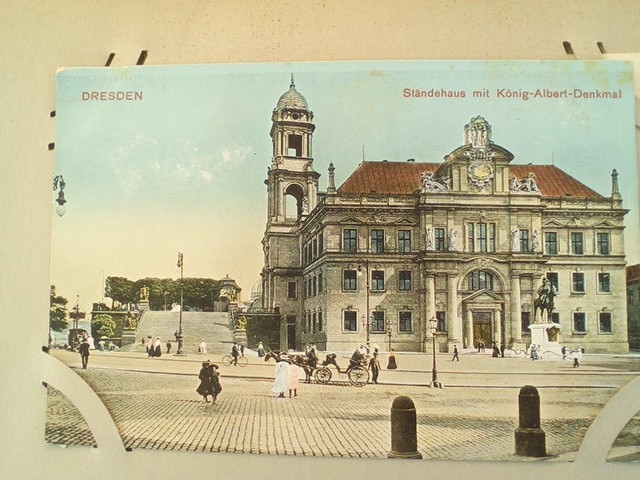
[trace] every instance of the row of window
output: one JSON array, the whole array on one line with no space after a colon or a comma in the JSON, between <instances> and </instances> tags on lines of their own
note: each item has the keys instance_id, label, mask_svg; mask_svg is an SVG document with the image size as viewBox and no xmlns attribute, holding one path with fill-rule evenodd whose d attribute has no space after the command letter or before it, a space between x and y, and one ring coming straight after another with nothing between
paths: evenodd
<instances>
[{"instance_id":1,"label":"row of window","mask_svg":"<svg viewBox=\"0 0 640 480\"><path fill-rule=\"evenodd\" d=\"M358 291L358 276L361 272L357 270L343 270L343 290L349 292ZM373 291L385 291L386 287L385 280L385 270L372 270L370 273L370 279L369 288ZM400 270L397 275L398 277L398 291L407 292L412 290L412 271L408 270Z\"/></svg>"},{"instance_id":2,"label":"row of window","mask_svg":"<svg viewBox=\"0 0 640 480\"><path fill-rule=\"evenodd\" d=\"M576 255L583 255L585 251L585 240L583 232L570 232L570 253ZM596 253L599 255L610 255L610 234L607 232L598 232L596 235ZM558 242L558 232L545 232L545 253L549 255L555 255L559 253Z\"/></svg>"},{"instance_id":3,"label":"row of window","mask_svg":"<svg viewBox=\"0 0 640 480\"><path fill-rule=\"evenodd\" d=\"M586 288L585 273L581 272L571 272L571 293L586 293ZM607 272L597 272L597 293L611 293L611 275ZM557 272L548 272L546 275L550 282L555 288L558 293L560 290L560 286Z\"/></svg>"},{"instance_id":4,"label":"row of window","mask_svg":"<svg viewBox=\"0 0 640 480\"><path fill-rule=\"evenodd\" d=\"M369 327L371 333L386 333L387 326L386 312L381 310L371 312ZM413 312L409 311L399 311L397 329L399 333L409 333L413 332ZM343 332L358 332L358 312L354 310L345 310L343 313ZM363 315L361 324L363 329L366 328L366 320Z\"/></svg>"},{"instance_id":5,"label":"row of window","mask_svg":"<svg viewBox=\"0 0 640 480\"><path fill-rule=\"evenodd\" d=\"M321 231L314 237L303 244L302 251L302 259L303 265L309 264L321 255L324 247L323 242L323 235Z\"/></svg>"},{"instance_id":6,"label":"row of window","mask_svg":"<svg viewBox=\"0 0 640 480\"><path fill-rule=\"evenodd\" d=\"M572 334L587 334L587 316L585 312L579 311L575 311L571 313L572 325ZM612 316L611 312L599 311L597 315L598 317L598 334L612 334ZM530 312L522 312L521 322L522 326L522 332L525 333L529 332L528 326L530 325L531 316ZM552 312L552 322L559 324L561 323L559 312Z\"/></svg>"},{"instance_id":7,"label":"row of window","mask_svg":"<svg viewBox=\"0 0 640 480\"><path fill-rule=\"evenodd\" d=\"M473 252L496 252L496 223L467 223L467 244L466 251ZM427 233L427 248L439 251L445 251L449 249L455 249L455 238L454 232L448 236L445 227L435 227L432 234L430 229ZM538 248L538 241L537 232L531 235L529 230L521 229L517 231L516 245L511 245L521 252L532 252ZM354 253L358 251L358 229L343 229L342 250L348 253ZM385 229L371 229L370 234L370 253L385 253ZM585 251L585 240L583 232L570 232L570 254L583 255ZM610 234L606 232L597 232L596 237L596 254L601 255L610 255ZM397 251L401 253L411 253L411 230L398 230ZM555 255L559 253L558 244L558 232L545 232L545 253L549 255ZM307 252L304 258L312 254ZM310 246L308 250L313 250Z\"/></svg>"},{"instance_id":8,"label":"row of window","mask_svg":"<svg viewBox=\"0 0 640 480\"><path fill-rule=\"evenodd\" d=\"M370 240L369 251L373 253L384 253L386 250L385 233L384 229L372 229L370 232ZM354 253L358 251L358 229L343 229L342 250L349 253ZM400 253L411 253L412 238L411 230L398 230L397 251Z\"/></svg>"},{"instance_id":9,"label":"row of window","mask_svg":"<svg viewBox=\"0 0 640 480\"><path fill-rule=\"evenodd\" d=\"M311 333L322 332L324 328L323 321L323 317L322 310L311 312L312 311L307 312L305 325L304 323L303 328L303 333Z\"/></svg>"}]
</instances>

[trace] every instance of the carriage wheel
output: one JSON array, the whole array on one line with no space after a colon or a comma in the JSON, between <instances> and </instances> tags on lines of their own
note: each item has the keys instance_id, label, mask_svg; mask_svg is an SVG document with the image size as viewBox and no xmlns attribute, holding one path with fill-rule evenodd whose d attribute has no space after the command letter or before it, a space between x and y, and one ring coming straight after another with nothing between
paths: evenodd
<instances>
[{"instance_id":1,"label":"carriage wheel","mask_svg":"<svg viewBox=\"0 0 640 480\"><path fill-rule=\"evenodd\" d=\"M355 386L361 387L367 384L369 380L369 371L361 366L355 366L348 370L348 377L351 384Z\"/></svg>"},{"instance_id":2,"label":"carriage wheel","mask_svg":"<svg viewBox=\"0 0 640 480\"><path fill-rule=\"evenodd\" d=\"M329 382L331 378L332 375L331 370L325 367L322 367L315 371L315 378L318 383L322 383L325 384Z\"/></svg>"}]
</instances>

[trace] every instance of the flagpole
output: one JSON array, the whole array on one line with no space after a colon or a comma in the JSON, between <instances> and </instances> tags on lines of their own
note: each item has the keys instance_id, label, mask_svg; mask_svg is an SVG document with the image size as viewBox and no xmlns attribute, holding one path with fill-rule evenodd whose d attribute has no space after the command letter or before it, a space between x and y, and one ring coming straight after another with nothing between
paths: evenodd
<instances>
[{"instance_id":1,"label":"flagpole","mask_svg":"<svg viewBox=\"0 0 640 480\"><path fill-rule=\"evenodd\" d=\"M179 322L179 326L177 338L178 345L176 355L182 355L183 353L182 346L183 348L182 323L183 299L183 254L179 252L178 255L178 262L177 264L180 269L180 295L181 293L180 301Z\"/></svg>"}]
</instances>

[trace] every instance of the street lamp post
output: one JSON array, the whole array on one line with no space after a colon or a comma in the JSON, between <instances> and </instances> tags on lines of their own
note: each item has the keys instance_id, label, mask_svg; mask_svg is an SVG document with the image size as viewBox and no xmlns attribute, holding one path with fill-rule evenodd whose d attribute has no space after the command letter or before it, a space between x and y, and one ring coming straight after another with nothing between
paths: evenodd
<instances>
[{"instance_id":1,"label":"street lamp post","mask_svg":"<svg viewBox=\"0 0 640 480\"><path fill-rule=\"evenodd\" d=\"M371 352L370 351L370 288L370 281L369 264L368 260L364 260L363 262L365 266L366 280L366 313L363 320L363 324L366 328L366 345L367 353ZM362 273L362 267L358 266L358 271L361 276Z\"/></svg>"},{"instance_id":2,"label":"street lamp post","mask_svg":"<svg viewBox=\"0 0 640 480\"><path fill-rule=\"evenodd\" d=\"M432 334L433 344L433 361L432 376L432 380L430 386L433 388L437 387L441 388L441 383L437 379L436 356L436 347L437 325L437 321L435 317L432 317L429 321L430 330Z\"/></svg>"},{"instance_id":3,"label":"street lamp post","mask_svg":"<svg viewBox=\"0 0 640 480\"><path fill-rule=\"evenodd\" d=\"M392 328L390 324L387 327L386 333L388 336L388 343L389 345L388 350L390 353L391 349L391 344Z\"/></svg>"},{"instance_id":4,"label":"street lamp post","mask_svg":"<svg viewBox=\"0 0 640 480\"><path fill-rule=\"evenodd\" d=\"M62 175L58 175L53 177L53 191L56 191L59 187L59 193L56 202L59 204L56 208L56 212L60 217L63 216L66 210L65 204L66 202L64 195L64 189L66 184Z\"/></svg>"},{"instance_id":5,"label":"street lamp post","mask_svg":"<svg viewBox=\"0 0 640 480\"><path fill-rule=\"evenodd\" d=\"M179 252L177 265L180 269L180 303L179 322L179 326L177 338L178 345L176 355L182 355L183 353L182 349L183 345L182 326L183 297L183 254Z\"/></svg>"}]
</instances>

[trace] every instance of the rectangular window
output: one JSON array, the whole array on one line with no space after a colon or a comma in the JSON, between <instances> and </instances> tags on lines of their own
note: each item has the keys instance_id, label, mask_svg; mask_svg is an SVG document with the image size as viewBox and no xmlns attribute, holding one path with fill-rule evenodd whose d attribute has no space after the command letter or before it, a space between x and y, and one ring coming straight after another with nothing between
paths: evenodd
<instances>
[{"instance_id":1,"label":"rectangular window","mask_svg":"<svg viewBox=\"0 0 640 480\"><path fill-rule=\"evenodd\" d=\"M312 315L312 328L311 332L313 333L316 331L317 319L317 315L315 311Z\"/></svg>"},{"instance_id":2,"label":"rectangular window","mask_svg":"<svg viewBox=\"0 0 640 480\"><path fill-rule=\"evenodd\" d=\"M573 274L572 272L572 292L579 293L585 293L584 273L578 273L574 272Z\"/></svg>"},{"instance_id":3,"label":"rectangular window","mask_svg":"<svg viewBox=\"0 0 640 480\"><path fill-rule=\"evenodd\" d=\"M403 271L398 272L399 291L411 291L412 287L412 278L411 271Z\"/></svg>"},{"instance_id":4,"label":"rectangular window","mask_svg":"<svg viewBox=\"0 0 640 480\"><path fill-rule=\"evenodd\" d=\"M610 312L599 312L599 333L612 333L612 316Z\"/></svg>"},{"instance_id":5,"label":"rectangular window","mask_svg":"<svg viewBox=\"0 0 640 480\"><path fill-rule=\"evenodd\" d=\"M547 272L546 277L549 281L551 285L555 288L557 294L559 291L559 284L558 273L556 272Z\"/></svg>"},{"instance_id":6,"label":"rectangular window","mask_svg":"<svg viewBox=\"0 0 640 480\"><path fill-rule=\"evenodd\" d=\"M323 241L323 233L321 232L318 237L318 252L320 256L323 252L323 246L324 248Z\"/></svg>"},{"instance_id":7,"label":"rectangular window","mask_svg":"<svg viewBox=\"0 0 640 480\"><path fill-rule=\"evenodd\" d=\"M311 330L311 314L309 311L307 314L307 320L305 329L305 333L309 333Z\"/></svg>"},{"instance_id":8,"label":"rectangular window","mask_svg":"<svg viewBox=\"0 0 640 480\"><path fill-rule=\"evenodd\" d=\"M557 312L552 312L551 316L551 320L553 323L560 324L560 314Z\"/></svg>"},{"instance_id":9,"label":"rectangular window","mask_svg":"<svg viewBox=\"0 0 640 480\"><path fill-rule=\"evenodd\" d=\"M293 299L297 298L297 282L293 281L289 282L288 283L288 298Z\"/></svg>"},{"instance_id":10,"label":"rectangular window","mask_svg":"<svg viewBox=\"0 0 640 480\"><path fill-rule=\"evenodd\" d=\"M522 333L530 333L530 331L528 327L530 324L530 312L521 312L521 329Z\"/></svg>"},{"instance_id":11,"label":"rectangular window","mask_svg":"<svg viewBox=\"0 0 640 480\"><path fill-rule=\"evenodd\" d=\"M345 229L343 232L343 251L351 253L355 253L357 250L357 229Z\"/></svg>"},{"instance_id":12,"label":"rectangular window","mask_svg":"<svg viewBox=\"0 0 640 480\"><path fill-rule=\"evenodd\" d=\"M378 229L371 229L371 252L376 253L384 253L384 230Z\"/></svg>"},{"instance_id":13,"label":"rectangular window","mask_svg":"<svg viewBox=\"0 0 640 480\"><path fill-rule=\"evenodd\" d=\"M412 311L400 311L399 314L399 321L398 328L399 332L410 332L413 330L412 325Z\"/></svg>"},{"instance_id":14,"label":"rectangular window","mask_svg":"<svg viewBox=\"0 0 640 480\"><path fill-rule=\"evenodd\" d=\"M437 325L436 327L437 331L441 331L442 332L447 330L446 327L446 312L444 311L436 311L436 317Z\"/></svg>"},{"instance_id":15,"label":"rectangular window","mask_svg":"<svg viewBox=\"0 0 640 480\"><path fill-rule=\"evenodd\" d=\"M371 279L371 289L377 291L382 291L385 289L384 280L384 271L380 270L373 270L371 273L372 278Z\"/></svg>"},{"instance_id":16,"label":"rectangular window","mask_svg":"<svg viewBox=\"0 0 640 480\"><path fill-rule=\"evenodd\" d=\"M598 273L598 291L601 293L611 293L610 274L608 273L604 273L600 272L602 273Z\"/></svg>"},{"instance_id":17,"label":"rectangular window","mask_svg":"<svg viewBox=\"0 0 640 480\"><path fill-rule=\"evenodd\" d=\"M348 291L357 291L357 270L343 270L343 290Z\"/></svg>"},{"instance_id":18,"label":"rectangular window","mask_svg":"<svg viewBox=\"0 0 640 480\"><path fill-rule=\"evenodd\" d=\"M583 255L583 232L571 232L571 253L578 255Z\"/></svg>"},{"instance_id":19,"label":"rectangular window","mask_svg":"<svg viewBox=\"0 0 640 480\"><path fill-rule=\"evenodd\" d=\"M495 252L495 224L491 223L468 223L468 243L469 251L474 252Z\"/></svg>"},{"instance_id":20,"label":"rectangular window","mask_svg":"<svg viewBox=\"0 0 640 480\"><path fill-rule=\"evenodd\" d=\"M411 253L411 230L400 230L398 233L398 251L401 253Z\"/></svg>"},{"instance_id":21,"label":"rectangular window","mask_svg":"<svg viewBox=\"0 0 640 480\"><path fill-rule=\"evenodd\" d=\"M323 289L323 274L321 271L318 275L318 293L322 293Z\"/></svg>"},{"instance_id":22,"label":"rectangular window","mask_svg":"<svg viewBox=\"0 0 640 480\"><path fill-rule=\"evenodd\" d=\"M371 332L380 333L385 331L385 311L373 311L371 319Z\"/></svg>"},{"instance_id":23,"label":"rectangular window","mask_svg":"<svg viewBox=\"0 0 640 480\"><path fill-rule=\"evenodd\" d=\"M597 233L597 250L599 255L610 255L610 237L609 233Z\"/></svg>"},{"instance_id":24,"label":"rectangular window","mask_svg":"<svg viewBox=\"0 0 640 480\"><path fill-rule=\"evenodd\" d=\"M303 246L302 255L303 266L307 264L307 247L305 243Z\"/></svg>"},{"instance_id":25,"label":"rectangular window","mask_svg":"<svg viewBox=\"0 0 640 480\"><path fill-rule=\"evenodd\" d=\"M307 297L311 297L312 295L312 280L310 277L307 281Z\"/></svg>"},{"instance_id":26,"label":"rectangular window","mask_svg":"<svg viewBox=\"0 0 640 480\"><path fill-rule=\"evenodd\" d=\"M343 330L346 332L353 332L357 331L357 312L352 310L348 310L343 312Z\"/></svg>"},{"instance_id":27,"label":"rectangular window","mask_svg":"<svg viewBox=\"0 0 640 480\"><path fill-rule=\"evenodd\" d=\"M435 241L435 250L440 251L445 251L446 249L446 233L445 228L436 228L434 229Z\"/></svg>"},{"instance_id":28,"label":"rectangular window","mask_svg":"<svg viewBox=\"0 0 640 480\"><path fill-rule=\"evenodd\" d=\"M318 246L317 239L313 239L312 244L312 255L314 260L317 258L318 254Z\"/></svg>"},{"instance_id":29,"label":"rectangular window","mask_svg":"<svg viewBox=\"0 0 640 480\"><path fill-rule=\"evenodd\" d=\"M557 232L545 232L545 253L549 255L554 255L558 254Z\"/></svg>"},{"instance_id":30,"label":"rectangular window","mask_svg":"<svg viewBox=\"0 0 640 480\"><path fill-rule=\"evenodd\" d=\"M586 314L583 312L573 312L573 333L586 333Z\"/></svg>"},{"instance_id":31,"label":"rectangular window","mask_svg":"<svg viewBox=\"0 0 640 480\"><path fill-rule=\"evenodd\" d=\"M530 251L529 234L529 230L525 230L521 229L520 231L519 229L520 241L520 252L524 252L525 253Z\"/></svg>"},{"instance_id":32,"label":"rectangular window","mask_svg":"<svg viewBox=\"0 0 640 480\"><path fill-rule=\"evenodd\" d=\"M318 314L318 332L322 332L323 330L323 320L322 311L319 311Z\"/></svg>"},{"instance_id":33,"label":"rectangular window","mask_svg":"<svg viewBox=\"0 0 640 480\"><path fill-rule=\"evenodd\" d=\"M317 293L317 278L315 275L312 280L312 294L314 297Z\"/></svg>"}]
</instances>

